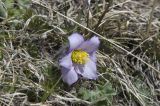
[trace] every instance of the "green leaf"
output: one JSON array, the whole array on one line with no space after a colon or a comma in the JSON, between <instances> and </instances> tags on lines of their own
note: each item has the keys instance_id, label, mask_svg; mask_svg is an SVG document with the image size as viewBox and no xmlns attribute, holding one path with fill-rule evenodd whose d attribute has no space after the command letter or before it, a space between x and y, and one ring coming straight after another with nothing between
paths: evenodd
<instances>
[{"instance_id":1,"label":"green leaf","mask_svg":"<svg viewBox=\"0 0 160 106\"><path fill-rule=\"evenodd\" d=\"M95 104L99 103L103 104L104 102L104 104L108 103L106 104L111 105L113 96L116 95L116 92L112 87L111 83L106 83L105 85L101 85L97 86L98 87L94 90L90 90L82 87L81 89L80 87L79 94L79 95L82 99L91 101L92 102Z\"/></svg>"}]
</instances>

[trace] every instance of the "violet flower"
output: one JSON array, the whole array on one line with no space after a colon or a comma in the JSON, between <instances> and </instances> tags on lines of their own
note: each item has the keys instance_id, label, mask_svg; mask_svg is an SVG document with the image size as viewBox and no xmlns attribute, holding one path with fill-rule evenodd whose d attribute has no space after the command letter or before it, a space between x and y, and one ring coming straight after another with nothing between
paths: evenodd
<instances>
[{"instance_id":1,"label":"violet flower","mask_svg":"<svg viewBox=\"0 0 160 106\"><path fill-rule=\"evenodd\" d=\"M62 77L63 81L70 85L71 85L77 81L79 76L81 76L87 79L97 79L98 75L97 77L96 59L96 51L99 46L100 42L98 37L95 36L88 40L84 41L84 40L83 36L77 33L74 33L68 37L69 43L69 49L68 53L60 60L60 62Z\"/></svg>"}]
</instances>

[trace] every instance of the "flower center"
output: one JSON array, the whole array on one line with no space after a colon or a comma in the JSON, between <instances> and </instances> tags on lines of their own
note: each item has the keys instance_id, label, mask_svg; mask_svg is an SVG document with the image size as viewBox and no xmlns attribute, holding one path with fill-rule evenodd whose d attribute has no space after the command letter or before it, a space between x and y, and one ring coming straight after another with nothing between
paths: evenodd
<instances>
[{"instance_id":1,"label":"flower center","mask_svg":"<svg viewBox=\"0 0 160 106\"><path fill-rule=\"evenodd\" d=\"M71 55L71 58L74 63L81 64L85 64L89 56L90 55L86 52L82 50L74 50Z\"/></svg>"}]
</instances>

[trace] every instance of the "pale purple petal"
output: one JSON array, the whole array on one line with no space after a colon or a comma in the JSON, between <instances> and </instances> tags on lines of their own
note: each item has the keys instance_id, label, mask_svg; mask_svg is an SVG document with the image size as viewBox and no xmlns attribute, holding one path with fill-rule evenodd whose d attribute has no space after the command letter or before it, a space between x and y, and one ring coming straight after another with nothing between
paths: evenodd
<instances>
[{"instance_id":1,"label":"pale purple petal","mask_svg":"<svg viewBox=\"0 0 160 106\"><path fill-rule=\"evenodd\" d=\"M85 65L77 64L73 64L74 67L76 72L81 75L82 75L83 70L84 66Z\"/></svg>"},{"instance_id":2,"label":"pale purple petal","mask_svg":"<svg viewBox=\"0 0 160 106\"><path fill-rule=\"evenodd\" d=\"M90 59L94 62L96 63L97 62L96 53L97 52L92 52L94 53L90 53Z\"/></svg>"},{"instance_id":3,"label":"pale purple petal","mask_svg":"<svg viewBox=\"0 0 160 106\"><path fill-rule=\"evenodd\" d=\"M61 71L62 75L62 77L63 81L67 83L68 85L72 85L74 83L78 80L78 76L75 70L74 71L74 67L73 67L69 70L65 68L62 67Z\"/></svg>"},{"instance_id":4,"label":"pale purple petal","mask_svg":"<svg viewBox=\"0 0 160 106\"><path fill-rule=\"evenodd\" d=\"M60 60L60 66L64 67L68 69L71 69L72 64L71 57L71 53L67 55Z\"/></svg>"},{"instance_id":5,"label":"pale purple petal","mask_svg":"<svg viewBox=\"0 0 160 106\"><path fill-rule=\"evenodd\" d=\"M86 41L79 46L79 49L82 49L88 52L88 53L92 53L92 52L96 51L99 46L100 42L98 37L95 36L93 37L89 40Z\"/></svg>"},{"instance_id":6,"label":"pale purple petal","mask_svg":"<svg viewBox=\"0 0 160 106\"><path fill-rule=\"evenodd\" d=\"M81 66L79 69L78 73L80 73L84 78L91 79L97 79L98 75L97 77L97 70L95 62L94 63L91 59L84 65L83 69Z\"/></svg>"},{"instance_id":7,"label":"pale purple petal","mask_svg":"<svg viewBox=\"0 0 160 106\"><path fill-rule=\"evenodd\" d=\"M85 41L84 40L83 36L77 33L75 33L71 34L68 38L70 47L70 51L75 49L81 44Z\"/></svg>"}]
</instances>

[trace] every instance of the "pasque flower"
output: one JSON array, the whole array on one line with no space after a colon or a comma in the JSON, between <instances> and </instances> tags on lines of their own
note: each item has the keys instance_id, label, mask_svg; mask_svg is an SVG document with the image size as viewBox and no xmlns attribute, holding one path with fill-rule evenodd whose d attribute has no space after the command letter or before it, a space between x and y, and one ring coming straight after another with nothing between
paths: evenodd
<instances>
[{"instance_id":1,"label":"pasque flower","mask_svg":"<svg viewBox=\"0 0 160 106\"><path fill-rule=\"evenodd\" d=\"M71 85L77 81L79 76L81 76L87 79L97 79L98 75L97 77L96 59L96 51L99 46L100 40L99 42L99 38L95 36L88 40L84 41L84 40L83 36L77 33L73 33L68 37L69 43L69 49L67 54L61 59L60 58L60 62L62 77L63 81L70 85Z\"/></svg>"}]
</instances>

